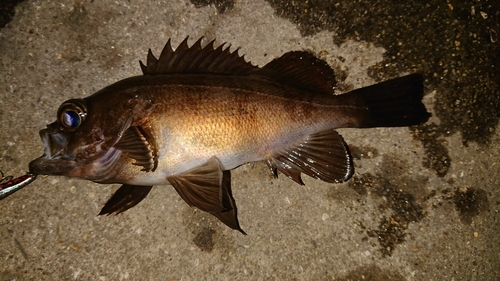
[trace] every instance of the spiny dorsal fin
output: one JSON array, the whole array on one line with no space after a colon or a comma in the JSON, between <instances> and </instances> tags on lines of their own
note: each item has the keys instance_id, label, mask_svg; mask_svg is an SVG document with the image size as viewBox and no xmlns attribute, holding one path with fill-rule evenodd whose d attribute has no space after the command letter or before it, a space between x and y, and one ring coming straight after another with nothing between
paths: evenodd
<instances>
[{"instance_id":1,"label":"spiny dorsal fin","mask_svg":"<svg viewBox=\"0 0 500 281\"><path fill-rule=\"evenodd\" d=\"M167 42L158 59L152 53L149 49L148 53L146 66L140 61L141 68L144 75L169 74L181 73L188 74L200 74L204 73L209 74L245 75L259 68L244 60L244 56L238 56L238 48L231 53L229 46L225 49L226 42L214 49L214 40L202 48L201 43L203 37L198 40L190 47L187 45L188 37L186 37L182 43L173 51L170 38Z\"/></svg>"}]
</instances>

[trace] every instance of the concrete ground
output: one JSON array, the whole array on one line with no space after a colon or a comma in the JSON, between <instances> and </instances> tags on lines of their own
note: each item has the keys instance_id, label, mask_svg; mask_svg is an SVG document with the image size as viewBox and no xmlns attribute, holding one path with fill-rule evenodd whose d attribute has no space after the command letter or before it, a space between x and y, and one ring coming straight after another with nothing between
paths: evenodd
<instances>
[{"instance_id":1,"label":"concrete ground","mask_svg":"<svg viewBox=\"0 0 500 281\"><path fill-rule=\"evenodd\" d=\"M238 205L240 222L247 236L226 227L209 215L187 206L170 186L155 187L147 198L136 207L118 216L95 216L118 185L104 185L61 177L39 177L34 183L0 202L0 280L467 280L500 280L500 160L499 105L500 9L496 1L428 1L424 4L395 4L391 1L282 1L275 0L209 1L112 1L70 0L52 1L32 0L17 4L14 17L0 32L0 170L16 177L26 173L29 161L44 153L38 131L54 121L58 105L67 99L85 97L118 80L141 73L138 62L145 59L149 47L157 55L169 37L176 47L188 34L192 42L200 36L230 43L255 64L262 65L290 50L308 50L328 62L336 71L341 92L412 72L420 72L427 78L424 101L433 116L427 124L415 128L345 129L340 131L353 150L357 174L346 184L327 184L307 177L302 187L284 177L273 179L264 163L247 164L233 171L233 194Z\"/></svg>"}]
</instances>

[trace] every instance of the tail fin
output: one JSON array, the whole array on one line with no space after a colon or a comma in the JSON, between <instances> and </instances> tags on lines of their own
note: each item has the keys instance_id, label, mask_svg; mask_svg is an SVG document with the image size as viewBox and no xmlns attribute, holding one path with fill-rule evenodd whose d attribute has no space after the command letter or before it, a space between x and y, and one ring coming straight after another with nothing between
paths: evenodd
<instances>
[{"instance_id":1,"label":"tail fin","mask_svg":"<svg viewBox=\"0 0 500 281\"><path fill-rule=\"evenodd\" d=\"M359 116L356 117L357 123L357 127L363 128L380 127L400 127L416 125L426 122L430 116L422 102L423 94L423 77L419 74L411 74L352 91L345 94L352 101L358 106L368 109Z\"/></svg>"}]
</instances>

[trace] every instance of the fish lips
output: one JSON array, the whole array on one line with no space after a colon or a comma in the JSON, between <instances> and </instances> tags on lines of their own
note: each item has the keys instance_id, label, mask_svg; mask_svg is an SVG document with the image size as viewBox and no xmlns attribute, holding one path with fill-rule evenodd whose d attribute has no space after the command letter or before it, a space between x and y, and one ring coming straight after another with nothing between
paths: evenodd
<instances>
[{"instance_id":1,"label":"fish lips","mask_svg":"<svg viewBox=\"0 0 500 281\"><path fill-rule=\"evenodd\" d=\"M43 129L39 133L42 140L45 145L44 155L34 160L29 163L29 172L36 175L63 175L76 168L76 163L66 152L68 141L68 136L60 130L55 128L54 124L47 125L47 129Z\"/></svg>"}]
</instances>

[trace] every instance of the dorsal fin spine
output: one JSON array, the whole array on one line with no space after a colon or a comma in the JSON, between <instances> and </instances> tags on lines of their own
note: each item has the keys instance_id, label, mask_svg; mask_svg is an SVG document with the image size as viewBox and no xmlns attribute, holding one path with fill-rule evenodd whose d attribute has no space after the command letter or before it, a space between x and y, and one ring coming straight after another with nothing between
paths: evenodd
<instances>
[{"instance_id":1,"label":"dorsal fin spine","mask_svg":"<svg viewBox=\"0 0 500 281\"><path fill-rule=\"evenodd\" d=\"M197 53L190 64L188 66L189 68L193 68L195 69L199 68L199 65L202 60L203 60L202 51L203 49L201 45L201 42L204 37L202 37L198 39L191 48L197 51Z\"/></svg>"},{"instance_id":2,"label":"dorsal fin spine","mask_svg":"<svg viewBox=\"0 0 500 281\"><path fill-rule=\"evenodd\" d=\"M171 45L171 39L169 39L161 52L159 60L163 61L167 61L171 60L171 58L174 52ZM163 72L164 70L163 68L162 70L161 63L155 70L155 72ZM166 71L166 66L165 69Z\"/></svg>"},{"instance_id":3,"label":"dorsal fin spine","mask_svg":"<svg viewBox=\"0 0 500 281\"><path fill-rule=\"evenodd\" d=\"M172 59L169 60L167 64L168 65L167 69L171 69L175 66L178 65L178 72L182 73L184 69L183 70L182 66L186 65L182 63L184 57L189 50L190 50L187 41L188 41L188 37L186 37L177 48L176 51L174 51Z\"/></svg>"},{"instance_id":4,"label":"dorsal fin spine","mask_svg":"<svg viewBox=\"0 0 500 281\"><path fill-rule=\"evenodd\" d=\"M147 68L148 74L150 73L154 73L156 69L158 60L156 58L153 54L151 50L152 49L148 49L147 64Z\"/></svg>"},{"instance_id":5,"label":"dorsal fin spine","mask_svg":"<svg viewBox=\"0 0 500 281\"><path fill-rule=\"evenodd\" d=\"M228 57L229 58L231 58L231 54L229 51L230 45L224 49L226 43L225 43L220 46L221 48L221 53L214 62L214 64L217 64L217 70L226 69L226 65Z\"/></svg>"},{"instance_id":6,"label":"dorsal fin spine","mask_svg":"<svg viewBox=\"0 0 500 281\"><path fill-rule=\"evenodd\" d=\"M141 69L141 70L145 76L147 73L147 67L141 62L143 61L139 61Z\"/></svg>"}]
</instances>

